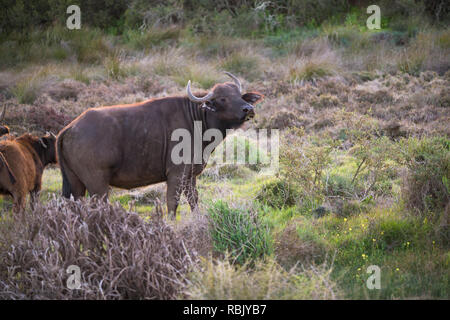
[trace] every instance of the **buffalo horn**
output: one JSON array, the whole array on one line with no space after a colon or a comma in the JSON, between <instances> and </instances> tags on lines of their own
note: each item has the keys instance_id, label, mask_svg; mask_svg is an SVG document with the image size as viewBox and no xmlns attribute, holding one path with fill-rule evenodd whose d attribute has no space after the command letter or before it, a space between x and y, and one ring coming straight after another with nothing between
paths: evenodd
<instances>
[{"instance_id":1,"label":"buffalo horn","mask_svg":"<svg viewBox=\"0 0 450 320\"><path fill-rule=\"evenodd\" d=\"M191 91L191 86L190 88L191 81L189 80L187 85L186 90L188 97L192 102L201 103L208 101L213 95L213 92L208 93L207 95L201 98L199 98L193 95Z\"/></svg>"},{"instance_id":2,"label":"buffalo horn","mask_svg":"<svg viewBox=\"0 0 450 320\"><path fill-rule=\"evenodd\" d=\"M232 78L234 83L235 83L238 88L240 93L242 93L242 86L240 80L235 76L229 72L223 72L227 75Z\"/></svg>"}]
</instances>

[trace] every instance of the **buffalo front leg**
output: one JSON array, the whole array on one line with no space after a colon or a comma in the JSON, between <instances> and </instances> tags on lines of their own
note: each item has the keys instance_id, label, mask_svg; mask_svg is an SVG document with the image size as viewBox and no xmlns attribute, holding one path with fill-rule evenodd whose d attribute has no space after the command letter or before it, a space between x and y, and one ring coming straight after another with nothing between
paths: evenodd
<instances>
[{"instance_id":1,"label":"buffalo front leg","mask_svg":"<svg viewBox=\"0 0 450 320\"><path fill-rule=\"evenodd\" d=\"M182 187L180 179L175 176L169 176L167 180L167 201L168 215L173 219L177 218L176 217L176 211L178 207L180 196L181 190L182 192Z\"/></svg>"},{"instance_id":2,"label":"buffalo front leg","mask_svg":"<svg viewBox=\"0 0 450 320\"><path fill-rule=\"evenodd\" d=\"M186 186L184 190L184 193L190 206L192 212L196 211L198 207L198 192L196 186L196 177L192 177L187 181Z\"/></svg>"}]
</instances>

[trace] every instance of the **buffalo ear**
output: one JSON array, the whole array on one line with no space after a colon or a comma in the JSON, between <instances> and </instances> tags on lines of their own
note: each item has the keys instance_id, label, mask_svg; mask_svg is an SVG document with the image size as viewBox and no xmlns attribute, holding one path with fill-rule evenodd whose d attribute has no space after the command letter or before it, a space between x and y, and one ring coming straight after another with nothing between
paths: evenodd
<instances>
[{"instance_id":1,"label":"buffalo ear","mask_svg":"<svg viewBox=\"0 0 450 320\"><path fill-rule=\"evenodd\" d=\"M242 95L242 99L251 104L253 104L258 102L263 99L263 95L257 92L249 92Z\"/></svg>"}]
</instances>

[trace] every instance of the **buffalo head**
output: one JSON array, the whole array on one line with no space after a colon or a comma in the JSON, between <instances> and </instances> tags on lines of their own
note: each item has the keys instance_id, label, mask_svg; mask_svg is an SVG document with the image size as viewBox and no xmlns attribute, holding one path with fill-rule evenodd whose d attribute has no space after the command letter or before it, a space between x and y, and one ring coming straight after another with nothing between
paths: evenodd
<instances>
[{"instance_id":1,"label":"buffalo head","mask_svg":"<svg viewBox=\"0 0 450 320\"><path fill-rule=\"evenodd\" d=\"M56 138L57 138L53 133L47 132L46 135L39 138L40 150L39 154L40 153L42 161L44 165L51 163L55 163L57 162L56 157Z\"/></svg>"},{"instance_id":2,"label":"buffalo head","mask_svg":"<svg viewBox=\"0 0 450 320\"><path fill-rule=\"evenodd\" d=\"M232 126L239 126L246 121L254 117L255 115L253 104L261 100L263 96L257 92L242 93L242 86L238 78L228 72L224 73L232 78L233 82L228 82L220 84L216 84L207 94L202 97L197 97L191 92L190 79L188 83L186 89L188 97L192 102L200 104L202 108L214 113L218 119L233 124Z\"/></svg>"}]
</instances>

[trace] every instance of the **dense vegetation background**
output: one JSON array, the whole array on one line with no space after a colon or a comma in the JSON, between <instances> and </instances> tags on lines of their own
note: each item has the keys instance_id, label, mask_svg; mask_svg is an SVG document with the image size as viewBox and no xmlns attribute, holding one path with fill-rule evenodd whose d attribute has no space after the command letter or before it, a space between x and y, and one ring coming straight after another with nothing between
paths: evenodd
<instances>
[{"instance_id":1,"label":"dense vegetation background","mask_svg":"<svg viewBox=\"0 0 450 320\"><path fill-rule=\"evenodd\" d=\"M0 104L8 106L5 122L15 134L57 132L87 108L138 101L175 94L183 94L188 79L197 88L206 90L216 83L228 80L221 71L231 71L242 79L245 89L261 91L266 99L257 106L255 119L245 127L280 129L280 171L268 174L266 164L240 165L210 163L199 180L200 211L191 214L185 200L176 223L163 218L164 184L129 191L112 189L109 205L92 200L76 202L61 199L61 176L58 167L46 169L40 203L20 216L12 216L10 197L3 197L0 224L0 298L83 298L304 299L449 298L450 142L450 48L449 7L447 1L397 1L291 0L269 1L239 0L59 1L55 0L19 1L0 0ZM82 290L68 290L66 268L74 263L82 269ZM381 30L368 30L366 7L374 3L381 7ZM81 30L66 29L67 7L77 3L81 9ZM368 265L381 267L381 290L369 290L366 285ZM256 141L231 136L226 140L263 153Z\"/></svg>"}]
</instances>

